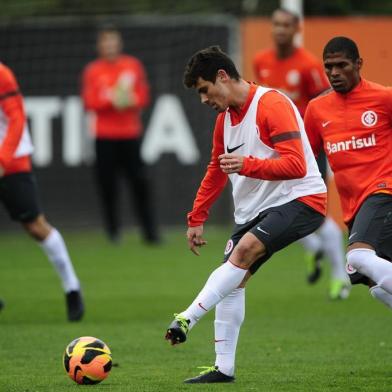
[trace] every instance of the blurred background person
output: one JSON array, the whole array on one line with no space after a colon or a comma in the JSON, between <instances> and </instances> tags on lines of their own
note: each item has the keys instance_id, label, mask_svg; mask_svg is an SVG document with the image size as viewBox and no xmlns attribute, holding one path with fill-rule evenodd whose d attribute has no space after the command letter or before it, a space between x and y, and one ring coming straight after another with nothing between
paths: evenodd
<instances>
[{"instance_id":1,"label":"blurred background person","mask_svg":"<svg viewBox=\"0 0 392 392\"><path fill-rule=\"evenodd\" d=\"M43 250L53 265L61 281L66 297L67 313L69 321L78 321L83 317L84 309L79 280L76 275L66 246L60 233L48 223L41 209L36 181L32 171L32 166L30 156L33 151L33 147L27 125L22 96L16 79L10 68L0 63L0 200L13 220L20 222L29 235L40 244ZM0 300L0 309L5 305Z\"/></svg>"},{"instance_id":2,"label":"blurred background person","mask_svg":"<svg viewBox=\"0 0 392 392\"><path fill-rule=\"evenodd\" d=\"M291 98L298 108L301 115L303 117L309 101L331 87L325 75L322 63L312 54L302 47L295 45L295 39L300 31L300 17L293 12L280 7L273 12L271 20L272 28L273 48L256 53L253 62L254 72L258 83L265 86L279 89ZM345 262L344 258L342 238L342 231L331 217L327 217L324 223L318 231L300 240L306 251L305 257L307 266L307 281L311 284L317 282L321 275L321 261L325 254L331 265L331 277L329 295L330 299L343 299L348 297L350 288L349 280L344 267ZM323 154L318 157L317 162L324 181L326 181L327 171L326 156Z\"/></svg>"},{"instance_id":3,"label":"blurred background person","mask_svg":"<svg viewBox=\"0 0 392 392\"><path fill-rule=\"evenodd\" d=\"M122 53L123 45L122 35L116 27L108 25L99 30L97 36L97 50L99 58L87 65L84 70L82 81L82 97L86 110L93 112L95 116L95 122L93 132L95 139L96 165L96 179L102 204L104 219L104 226L109 239L114 242L118 242L121 238L118 205L118 180L120 174L124 174L135 203L135 211L141 224L144 240L148 243L155 244L160 242L157 226L152 207L150 190L145 165L141 158L140 152L142 131L141 111L150 103L149 87L145 71L141 62L136 58Z\"/></svg>"}]
</instances>

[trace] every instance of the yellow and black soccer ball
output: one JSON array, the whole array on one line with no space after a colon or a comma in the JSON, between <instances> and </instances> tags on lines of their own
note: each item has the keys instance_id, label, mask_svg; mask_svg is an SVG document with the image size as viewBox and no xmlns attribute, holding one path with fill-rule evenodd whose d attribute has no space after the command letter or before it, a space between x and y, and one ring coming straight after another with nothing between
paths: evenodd
<instances>
[{"instance_id":1,"label":"yellow and black soccer ball","mask_svg":"<svg viewBox=\"0 0 392 392\"><path fill-rule=\"evenodd\" d=\"M112 363L111 352L108 346L102 341L94 337L90 337L81 337L74 340L66 347L63 357L64 368L71 379L80 384L97 384L106 378L109 374L112 367Z\"/></svg>"}]
</instances>

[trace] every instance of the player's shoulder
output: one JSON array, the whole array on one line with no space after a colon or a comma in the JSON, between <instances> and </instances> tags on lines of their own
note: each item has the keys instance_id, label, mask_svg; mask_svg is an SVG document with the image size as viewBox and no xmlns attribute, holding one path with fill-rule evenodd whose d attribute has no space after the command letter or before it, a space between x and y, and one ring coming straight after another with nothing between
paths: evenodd
<instances>
[{"instance_id":1,"label":"player's shoulder","mask_svg":"<svg viewBox=\"0 0 392 392\"><path fill-rule=\"evenodd\" d=\"M287 96L277 90L273 89L269 89L260 97L259 101L264 107L267 106L271 106L280 103L288 103L289 101Z\"/></svg>"},{"instance_id":2,"label":"player's shoulder","mask_svg":"<svg viewBox=\"0 0 392 392\"><path fill-rule=\"evenodd\" d=\"M336 94L332 88L328 88L328 89L324 91L314 98L310 100L307 106L307 111L311 111L313 112L319 110L317 109L329 108L333 107L333 102L336 97Z\"/></svg>"},{"instance_id":3,"label":"player's shoulder","mask_svg":"<svg viewBox=\"0 0 392 392\"><path fill-rule=\"evenodd\" d=\"M389 86L385 86L375 82L362 79L360 84L360 88L357 90L359 95L356 96L361 96L361 101L364 97L368 102L372 102L375 106L376 104L387 105L389 109L392 105L392 88Z\"/></svg>"},{"instance_id":4,"label":"player's shoulder","mask_svg":"<svg viewBox=\"0 0 392 392\"><path fill-rule=\"evenodd\" d=\"M122 54L118 60L124 64L139 66L142 66L142 61L138 58L135 56L134 56L127 54Z\"/></svg>"},{"instance_id":5,"label":"player's shoulder","mask_svg":"<svg viewBox=\"0 0 392 392\"><path fill-rule=\"evenodd\" d=\"M372 91L378 93L387 95L392 93L392 88L389 86L385 86L375 82L364 79L362 79L362 83L363 91Z\"/></svg>"},{"instance_id":6,"label":"player's shoulder","mask_svg":"<svg viewBox=\"0 0 392 392\"><path fill-rule=\"evenodd\" d=\"M7 79L12 78L14 78L14 74L12 70L8 66L1 62L0 63L0 75L2 79L7 78Z\"/></svg>"},{"instance_id":7,"label":"player's shoulder","mask_svg":"<svg viewBox=\"0 0 392 392\"><path fill-rule=\"evenodd\" d=\"M6 65L5 64L0 62L0 81L2 88L8 88L17 86L17 83L15 75L11 68Z\"/></svg>"},{"instance_id":8,"label":"player's shoulder","mask_svg":"<svg viewBox=\"0 0 392 392\"><path fill-rule=\"evenodd\" d=\"M102 60L100 59L95 59L86 64L84 68L84 72L87 73L95 72L101 68L102 64Z\"/></svg>"}]
</instances>

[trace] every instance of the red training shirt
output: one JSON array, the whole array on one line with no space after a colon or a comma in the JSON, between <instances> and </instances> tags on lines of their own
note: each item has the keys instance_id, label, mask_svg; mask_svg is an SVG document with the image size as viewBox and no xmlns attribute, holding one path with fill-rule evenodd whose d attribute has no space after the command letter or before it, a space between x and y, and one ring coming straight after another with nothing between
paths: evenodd
<instances>
[{"instance_id":1,"label":"red training shirt","mask_svg":"<svg viewBox=\"0 0 392 392\"><path fill-rule=\"evenodd\" d=\"M121 55L115 61L110 61L102 59L98 59L88 64L84 71L82 79L82 96L84 103L86 109L96 114L96 123L94 131L96 137L103 139L129 139L138 138L141 134L142 130L141 115L141 109L145 108L149 103L149 87L143 66L139 60L134 57L126 55ZM128 85L136 100L134 107L129 108L122 110L115 108L112 103L112 99L114 92L114 87L119 80Z\"/></svg>"},{"instance_id":2,"label":"red training shirt","mask_svg":"<svg viewBox=\"0 0 392 392\"><path fill-rule=\"evenodd\" d=\"M288 95L298 108L301 115L303 118L308 102L313 98L330 87L328 80L325 75L323 66L315 56L300 46L294 50L293 54L286 58L281 59L277 57L277 53L275 49L270 49L257 53L253 62L254 73L256 77L257 82L263 86L277 89Z\"/></svg>"},{"instance_id":3,"label":"red training shirt","mask_svg":"<svg viewBox=\"0 0 392 392\"><path fill-rule=\"evenodd\" d=\"M363 79L353 90L346 94L341 94L331 91L314 99L309 103L305 116L305 126L315 155L324 148L333 173L334 171L336 185L341 200L344 221L348 223L352 220L364 201L369 195L382 192L392 194L392 89Z\"/></svg>"}]
</instances>

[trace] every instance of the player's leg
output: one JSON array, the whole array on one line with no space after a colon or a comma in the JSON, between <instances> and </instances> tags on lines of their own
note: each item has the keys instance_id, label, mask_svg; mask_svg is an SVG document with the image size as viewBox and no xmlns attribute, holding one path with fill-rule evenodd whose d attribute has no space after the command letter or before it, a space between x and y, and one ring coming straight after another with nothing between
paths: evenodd
<instances>
[{"instance_id":1,"label":"player's leg","mask_svg":"<svg viewBox=\"0 0 392 392\"><path fill-rule=\"evenodd\" d=\"M324 223L319 230L320 235L322 239L322 244L324 252L331 266L331 279L329 295L331 299L344 299L348 297L351 287L345 267L345 259L343 249L343 238L342 231L333 219L329 217L327 217Z\"/></svg>"},{"instance_id":2,"label":"player's leg","mask_svg":"<svg viewBox=\"0 0 392 392\"><path fill-rule=\"evenodd\" d=\"M83 314L83 306L80 294L80 286L63 240L59 232L48 224L41 211L37 187L33 173L19 173L10 175L1 179L1 198L12 219L21 223L26 230L34 239L40 243L43 249L54 266L62 282L66 294L67 304L69 305L70 298L78 300L76 306L68 307L68 315L70 320L77 320L81 318Z\"/></svg>"},{"instance_id":3,"label":"player's leg","mask_svg":"<svg viewBox=\"0 0 392 392\"><path fill-rule=\"evenodd\" d=\"M178 343L185 340L187 330L195 324L212 308L242 283L248 271L254 272L260 267L260 263L252 264L263 259L267 256L305 235L309 234L320 226L324 218L318 213L303 203L295 200L282 206L270 209L263 213L252 222L253 226L250 231L245 233L234 248L227 261L211 274L204 287L194 301L184 312L180 313L180 319L189 321L188 327L182 336L179 336ZM273 252L267 251L266 244L270 244L272 240L279 241L281 235L285 241L281 248L271 248ZM290 224L297 221L301 221L295 226L297 230L290 233L290 239L284 229ZM297 219L301 214L305 216L307 212L309 219L313 219L314 223ZM169 332L169 338L174 345L178 342L171 339Z\"/></svg>"},{"instance_id":4,"label":"player's leg","mask_svg":"<svg viewBox=\"0 0 392 392\"><path fill-rule=\"evenodd\" d=\"M245 282L236 289L217 304L215 311L214 331L215 331L215 352L216 354L215 365L223 374L234 377L236 349L241 326L244 320L245 314Z\"/></svg>"},{"instance_id":5,"label":"player's leg","mask_svg":"<svg viewBox=\"0 0 392 392\"><path fill-rule=\"evenodd\" d=\"M201 291L194 301L186 310L175 316L174 321L170 324L165 338L173 344L181 343L185 341L188 332L198 321L203 316L227 295L240 286L241 283L247 280L247 267L242 268L234 265L232 259L237 260L239 256L234 254L233 250L239 248L239 243L247 240L255 242L254 247L259 247L259 251L261 255L265 255L265 249L264 244L253 235L247 232L259 221L259 217L245 224L236 226L232 235L226 246L224 260L223 264L212 273Z\"/></svg>"},{"instance_id":6,"label":"player's leg","mask_svg":"<svg viewBox=\"0 0 392 392\"><path fill-rule=\"evenodd\" d=\"M294 201L283 206L277 207L260 215L258 222L252 222L250 232L261 241L265 241L266 253L254 263L253 263L240 287L234 290L216 305L215 330L215 346L216 356L215 367L197 377L185 381L186 383L230 382L234 380L234 374L236 347L240 330L245 314L245 284L251 275L257 271L259 267L269 259L273 253L287 246L302 236L307 235L318 228L323 220L322 216L307 206L297 201ZM239 230L235 230L232 237L228 242L225 253L225 261L232 258L231 252L237 248L236 244L241 233L241 227Z\"/></svg>"},{"instance_id":7,"label":"player's leg","mask_svg":"<svg viewBox=\"0 0 392 392\"><path fill-rule=\"evenodd\" d=\"M301 203L296 201L274 209L260 216L260 222L251 229L251 232L257 236L266 246L267 250L267 254L256 262L250 270L252 274L276 252L286 247L300 237L305 236L319 227L323 220L322 216ZM216 307L215 330L215 343L216 359L215 364L223 374L230 376L234 376L235 359L236 347L241 325L245 314L245 284L241 284L239 288L235 290L222 300ZM230 252L226 252L231 249L230 241L236 242L236 236L233 236L226 246L225 258L231 257ZM258 227L263 229L263 231L259 231ZM250 278L249 273L245 279Z\"/></svg>"},{"instance_id":8,"label":"player's leg","mask_svg":"<svg viewBox=\"0 0 392 392\"><path fill-rule=\"evenodd\" d=\"M322 241L320 236L316 233L313 233L299 240L301 244L305 249L305 258L307 273L307 280L309 284L313 284L317 282L321 276L322 270L321 262L324 255L322 248Z\"/></svg>"},{"instance_id":9,"label":"player's leg","mask_svg":"<svg viewBox=\"0 0 392 392\"><path fill-rule=\"evenodd\" d=\"M211 273L205 285L192 303L186 310L177 315L167 330L166 339L171 341L172 345L184 342L188 332L195 324L224 298L240 285L244 280L250 266L257 260L267 253L265 247L252 233L246 233L242 238L234 250L229 260Z\"/></svg>"},{"instance_id":10,"label":"player's leg","mask_svg":"<svg viewBox=\"0 0 392 392\"><path fill-rule=\"evenodd\" d=\"M66 297L68 319L71 321L78 321L83 317L84 311L83 301L80 288L80 284L76 274L65 243L59 231L55 228L51 227L42 214L40 214L32 221L22 223L26 231L38 242L55 269L61 281Z\"/></svg>"},{"instance_id":11,"label":"player's leg","mask_svg":"<svg viewBox=\"0 0 392 392\"><path fill-rule=\"evenodd\" d=\"M302 238L299 241L305 249L305 259L307 270L307 280L309 284L313 284L317 282L320 278L322 273L322 260L324 256L323 240L319 232L314 232L309 235ZM320 153L316 159L317 165L323 179L326 183L327 173L327 161L326 156L324 152L320 152Z\"/></svg>"},{"instance_id":12,"label":"player's leg","mask_svg":"<svg viewBox=\"0 0 392 392\"><path fill-rule=\"evenodd\" d=\"M102 208L104 228L109 239L114 243L119 242L120 240L120 223L118 215L118 190L117 141L97 139L95 142L96 160L95 165L95 175Z\"/></svg>"},{"instance_id":13,"label":"player's leg","mask_svg":"<svg viewBox=\"0 0 392 392\"><path fill-rule=\"evenodd\" d=\"M151 198L151 191L146 168L144 163L141 158L140 151L141 143L140 139L123 141L121 145L121 153L120 158L127 177L129 189L133 196L136 205L135 211L142 229L144 240L151 244L158 244L160 241L153 205Z\"/></svg>"},{"instance_id":14,"label":"player's leg","mask_svg":"<svg viewBox=\"0 0 392 392\"><path fill-rule=\"evenodd\" d=\"M392 196L387 194L375 194L366 199L358 212L350 229L349 244L347 255L347 270L351 278L356 276L359 273L367 277L374 282L386 292L392 295L392 265L390 261L392 256Z\"/></svg>"},{"instance_id":15,"label":"player's leg","mask_svg":"<svg viewBox=\"0 0 392 392\"><path fill-rule=\"evenodd\" d=\"M251 274L248 272L240 286L234 290L220 302L216 305L214 326L215 334L215 348L216 356L215 365L208 367L198 376L184 381L187 383L202 383L229 382L234 381L234 371L236 347L240 330L245 314L245 285ZM236 225L231 237L226 244L223 263L227 262L233 250L245 233L246 233L260 220L257 218L252 221L242 225Z\"/></svg>"},{"instance_id":16,"label":"player's leg","mask_svg":"<svg viewBox=\"0 0 392 392\"><path fill-rule=\"evenodd\" d=\"M377 285L376 285L369 288L369 291L372 297L373 297L388 307L392 309L392 295Z\"/></svg>"}]
</instances>

